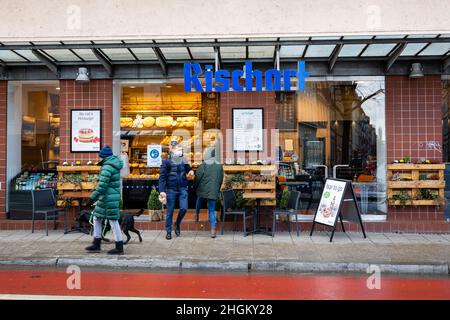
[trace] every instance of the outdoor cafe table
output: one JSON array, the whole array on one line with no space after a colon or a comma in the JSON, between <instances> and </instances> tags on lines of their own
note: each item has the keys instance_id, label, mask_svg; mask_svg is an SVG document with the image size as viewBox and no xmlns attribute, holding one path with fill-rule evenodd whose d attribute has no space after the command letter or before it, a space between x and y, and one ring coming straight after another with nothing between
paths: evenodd
<instances>
[{"instance_id":1,"label":"outdoor cafe table","mask_svg":"<svg viewBox=\"0 0 450 320\"><path fill-rule=\"evenodd\" d=\"M257 204L256 209L256 211L254 217L254 229L248 233L252 234L256 234L259 233L266 234L271 236L272 234L273 233L267 231L267 228L263 228L260 224L260 218L261 200L274 200L276 196L274 192L265 192L249 191L245 191L243 194L243 198L246 199L255 199Z\"/></svg>"}]
</instances>

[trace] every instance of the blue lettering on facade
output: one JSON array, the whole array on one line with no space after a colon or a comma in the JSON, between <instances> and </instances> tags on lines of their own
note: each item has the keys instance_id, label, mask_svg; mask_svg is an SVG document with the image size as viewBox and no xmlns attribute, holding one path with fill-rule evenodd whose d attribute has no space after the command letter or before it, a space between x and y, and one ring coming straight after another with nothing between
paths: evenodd
<instances>
[{"instance_id":1,"label":"blue lettering on facade","mask_svg":"<svg viewBox=\"0 0 450 320\"><path fill-rule=\"evenodd\" d=\"M214 72L212 65L206 65L204 73L199 63L184 63L184 88L185 92L197 91L198 92L207 92L211 91L224 92L232 89L235 91L253 91L253 86L255 83L255 91L263 91L263 72L259 70L253 69L252 62L245 62L245 85L240 84L240 80L244 75L244 71L239 69L231 71L231 88L230 85L230 71L224 70L218 70ZM290 69L281 71L274 69L267 70L264 75L265 83L265 90L272 91L291 90L291 78L297 78L297 90L304 91L305 89L306 78L310 76L310 73L306 71L306 65L304 61L298 61L297 66L297 70ZM203 88L200 78L203 74L205 85ZM283 87L281 84L283 79Z\"/></svg>"}]
</instances>

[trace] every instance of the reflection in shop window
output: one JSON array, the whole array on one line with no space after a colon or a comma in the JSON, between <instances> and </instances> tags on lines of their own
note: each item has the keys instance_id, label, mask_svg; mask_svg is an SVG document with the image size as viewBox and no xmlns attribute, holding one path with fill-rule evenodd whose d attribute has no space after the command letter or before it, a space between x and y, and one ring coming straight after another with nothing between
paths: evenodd
<instances>
[{"instance_id":1,"label":"reflection in shop window","mask_svg":"<svg viewBox=\"0 0 450 320\"><path fill-rule=\"evenodd\" d=\"M335 165L348 165L337 170L337 178L352 180L363 214L386 214L385 192L386 182L386 145L385 122L385 102L384 81L364 80L357 81L326 81L308 82L306 92L286 93L289 98L277 99L277 124L282 123L282 117L289 113L296 119L295 126L288 128L282 126L276 127L280 130L281 164L282 170L281 175L285 174L287 179L304 179L307 183L299 187L303 193L306 204L313 213L317 205L324 182L324 173L323 166L327 166L330 173ZM289 148L285 145L288 140ZM292 147L290 141L294 141Z\"/></svg>"}]
</instances>

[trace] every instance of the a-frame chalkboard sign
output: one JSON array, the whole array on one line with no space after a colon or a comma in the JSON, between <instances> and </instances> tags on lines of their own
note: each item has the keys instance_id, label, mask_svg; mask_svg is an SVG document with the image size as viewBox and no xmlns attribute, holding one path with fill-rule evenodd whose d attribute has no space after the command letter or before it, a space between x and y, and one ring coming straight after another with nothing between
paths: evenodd
<instances>
[{"instance_id":1,"label":"a-frame chalkboard sign","mask_svg":"<svg viewBox=\"0 0 450 320\"><path fill-rule=\"evenodd\" d=\"M330 240L332 242L336 228L338 218L339 217L343 232L345 232L343 221L344 220L360 224L362 232L366 239L366 235L360 213L359 206L357 202L351 181L338 179L327 179L323 190L319 205L315 214L311 231L309 236L312 236L316 223L328 226L333 228Z\"/></svg>"}]
</instances>

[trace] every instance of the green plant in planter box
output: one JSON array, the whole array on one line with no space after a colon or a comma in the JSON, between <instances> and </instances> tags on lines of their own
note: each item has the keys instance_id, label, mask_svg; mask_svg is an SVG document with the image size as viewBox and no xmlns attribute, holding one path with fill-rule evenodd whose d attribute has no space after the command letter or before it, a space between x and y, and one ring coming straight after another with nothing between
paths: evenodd
<instances>
[{"instance_id":1,"label":"green plant in planter box","mask_svg":"<svg viewBox=\"0 0 450 320\"><path fill-rule=\"evenodd\" d=\"M434 200L438 195L437 191L432 190L428 189L420 189L418 193L417 194L417 199L420 200Z\"/></svg>"},{"instance_id":2,"label":"green plant in planter box","mask_svg":"<svg viewBox=\"0 0 450 320\"><path fill-rule=\"evenodd\" d=\"M408 191L409 190L403 190L403 189L398 192L398 193L393 195L389 200L389 203L395 206L395 202L398 201L400 202L400 205L404 207L409 202L413 199L412 198Z\"/></svg>"},{"instance_id":3,"label":"green plant in planter box","mask_svg":"<svg viewBox=\"0 0 450 320\"><path fill-rule=\"evenodd\" d=\"M74 185L74 190L78 190L82 188L81 187L82 179L81 174L75 173L71 173L73 174L65 174L60 178L58 182L61 183L69 183Z\"/></svg>"}]
</instances>

